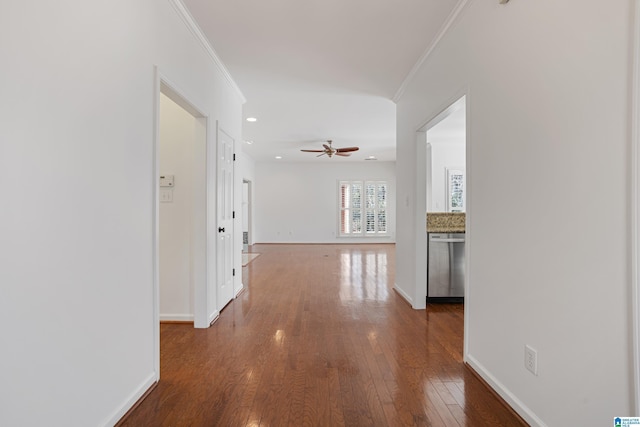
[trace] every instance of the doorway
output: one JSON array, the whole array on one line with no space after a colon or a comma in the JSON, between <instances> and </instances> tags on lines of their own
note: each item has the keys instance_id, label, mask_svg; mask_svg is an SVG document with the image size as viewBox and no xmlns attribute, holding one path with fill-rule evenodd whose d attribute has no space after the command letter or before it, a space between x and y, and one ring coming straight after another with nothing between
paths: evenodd
<instances>
[{"instance_id":1,"label":"doorway","mask_svg":"<svg viewBox=\"0 0 640 427\"><path fill-rule=\"evenodd\" d=\"M208 121L205 115L175 89L158 76L157 80L158 94L156 107L157 129L155 144L156 219L155 258L156 283L154 292L156 304L156 317L159 322L192 322L196 328L208 327L208 301L206 297L210 286L207 279L207 183L208 179L207 138Z\"/></svg>"},{"instance_id":2,"label":"doorway","mask_svg":"<svg viewBox=\"0 0 640 427\"><path fill-rule=\"evenodd\" d=\"M243 253L248 253L253 240L252 237L252 208L251 204L252 182L246 179L243 179L242 204L242 222L243 244Z\"/></svg>"},{"instance_id":3,"label":"doorway","mask_svg":"<svg viewBox=\"0 0 640 427\"><path fill-rule=\"evenodd\" d=\"M415 308L426 308L427 289L428 237L425 228L425 218L428 212L465 212L465 255L464 270L468 273L470 236L469 219L470 209L468 198L470 191L470 183L467 178L470 167L469 163L468 112L467 95L457 96L451 103L430 119L417 131L417 148L416 227L426 232L418 234L416 245L416 271L417 289L416 300L420 305ZM467 309L469 304L469 276L464 274L464 299ZM465 355L467 336L465 332L464 339ZM467 318L465 309L465 331Z\"/></svg>"},{"instance_id":4,"label":"doorway","mask_svg":"<svg viewBox=\"0 0 640 427\"><path fill-rule=\"evenodd\" d=\"M462 169L464 190L463 201L464 211L468 212L467 198L470 187L466 178L469 167L468 159L467 116L467 95L462 95L419 128L416 134L417 149L416 154L416 176L417 180L416 193L416 229L425 231L418 234L415 253L416 259L416 309L425 308L427 293L427 234L425 229L426 212L445 212L460 211L459 207L453 206L449 203L453 194L449 182L454 173L458 176ZM467 232L466 240L468 241L468 214L465 226ZM465 282L465 296L468 287ZM465 261L468 265L468 256Z\"/></svg>"}]
</instances>

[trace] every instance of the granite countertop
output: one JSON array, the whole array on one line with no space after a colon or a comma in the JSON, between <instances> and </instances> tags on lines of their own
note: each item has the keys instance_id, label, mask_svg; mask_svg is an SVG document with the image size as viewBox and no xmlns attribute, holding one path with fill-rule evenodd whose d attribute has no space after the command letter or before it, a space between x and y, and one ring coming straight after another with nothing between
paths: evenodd
<instances>
[{"instance_id":1,"label":"granite countertop","mask_svg":"<svg viewBox=\"0 0 640 427\"><path fill-rule=\"evenodd\" d=\"M456 213L442 212L435 213L429 212L426 216L426 231L430 233L464 233L465 231L466 213Z\"/></svg>"}]
</instances>

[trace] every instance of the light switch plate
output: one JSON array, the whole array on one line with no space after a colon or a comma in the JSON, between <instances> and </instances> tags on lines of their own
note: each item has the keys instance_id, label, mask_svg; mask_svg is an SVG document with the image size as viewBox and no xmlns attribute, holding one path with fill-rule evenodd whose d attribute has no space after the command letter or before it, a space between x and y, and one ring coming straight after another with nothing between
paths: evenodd
<instances>
[{"instance_id":1,"label":"light switch plate","mask_svg":"<svg viewBox=\"0 0 640 427\"><path fill-rule=\"evenodd\" d=\"M173 202L173 190L170 188L162 188L160 191L160 202L167 203Z\"/></svg>"}]
</instances>

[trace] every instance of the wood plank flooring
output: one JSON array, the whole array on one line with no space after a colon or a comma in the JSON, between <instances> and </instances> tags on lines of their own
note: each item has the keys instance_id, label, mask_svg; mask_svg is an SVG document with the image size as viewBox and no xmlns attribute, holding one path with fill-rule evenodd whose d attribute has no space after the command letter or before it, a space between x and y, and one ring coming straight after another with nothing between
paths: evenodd
<instances>
[{"instance_id":1,"label":"wood plank flooring","mask_svg":"<svg viewBox=\"0 0 640 427\"><path fill-rule=\"evenodd\" d=\"M415 311L392 289L395 272L395 245L254 245L251 250L262 254L243 269L246 291L228 305L210 329L193 329L192 325L166 324L161 325L161 379L157 386L123 422L122 426L407 426L526 426L462 363L463 309L462 305L430 305L426 311Z\"/></svg>"}]
</instances>

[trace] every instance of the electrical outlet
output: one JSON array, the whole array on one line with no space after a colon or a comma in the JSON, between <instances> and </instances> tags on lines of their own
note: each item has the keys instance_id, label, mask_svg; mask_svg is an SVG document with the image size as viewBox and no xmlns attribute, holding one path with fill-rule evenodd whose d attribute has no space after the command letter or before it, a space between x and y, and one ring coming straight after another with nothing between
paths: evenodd
<instances>
[{"instance_id":1,"label":"electrical outlet","mask_svg":"<svg viewBox=\"0 0 640 427\"><path fill-rule=\"evenodd\" d=\"M525 368L535 375L537 376L538 367L537 364L537 351L528 345L525 345L525 357L524 361L525 365Z\"/></svg>"}]
</instances>

